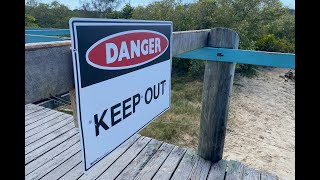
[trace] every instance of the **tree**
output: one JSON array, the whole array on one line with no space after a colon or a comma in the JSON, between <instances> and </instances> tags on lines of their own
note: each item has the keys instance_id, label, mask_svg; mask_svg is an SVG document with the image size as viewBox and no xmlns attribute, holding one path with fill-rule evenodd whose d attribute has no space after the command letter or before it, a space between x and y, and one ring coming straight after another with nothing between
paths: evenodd
<instances>
[{"instance_id":1,"label":"tree","mask_svg":"<svg viewBox=\"0 0 320 180\"><path fill-rule=\"evenodd\" d=\"M121 1L122 0L92 0L89 2L86 0L82 2L82 9L85 11L92 11L97 13L95 14L99 17L103 17L107 14L111 12L116 8L118 7Z\"/></svg>"},{"instance_id":2,"label":"tree","mask_svg":"<svg viewBox=\"0 0 320 180\"><path fill-rule=\"evenodd\" d=\"M31 27L38 28L39 27L37 23L36 25L36 20L33 16L25 14L25 27Z\"/></svg>"},{"instance_id":3,"label":"tree","mask_svg":"<svg viewBox=\"0 0 320 180\"><path fill-rule=\"evenodd\" d=\"M126 4L121 11L122 17L124 19L130 19L132 17L134 9L130 4Z\"/></svg>"},{"instance_id":4,"label":"tree","mask_svg":"<svg viewBox=\"0 0 320 180\"><path fill-rule=\"evenodd\" d=\"M264 35L259 39L257 40L256 45L256 50L266 51L273 52L294 53L294 46L284 39L277 38L274 34L266 34L268 35Z\"/></svg>"}]
</instances>

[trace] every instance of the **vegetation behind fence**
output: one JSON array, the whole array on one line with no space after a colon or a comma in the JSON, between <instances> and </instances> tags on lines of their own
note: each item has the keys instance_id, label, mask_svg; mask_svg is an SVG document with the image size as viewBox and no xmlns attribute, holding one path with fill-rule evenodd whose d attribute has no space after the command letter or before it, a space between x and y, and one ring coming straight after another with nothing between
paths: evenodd
<instances>
[{"instance_id":1,"label":"vegetation behind fence","mask_svg":"<svg viewBox=\"0 0 320 180\"><path fill-rule=\"evenodd\" d=\"M133 7L128 4L124 5L122 9L117 8L122 3L112 0L103 0L101 4L95 4L95 1L90 2L84 1L80 9L71 10L66 6L55 1L50 4L41 3L36 0L27 0L25 7L25 26L30 27L53 28L68 28L68 22L71 17L90 17L103 18L126 19L168 20L173 21L174 31L179 31L203 29L208 29L214 27L226 27L234 30L239 34L240 40L239 49L246 49L268 51L284 52L295 53L295 11L284 7L279 0L238 0L234 1L224 0L211 0L199 1L187 4L177 0L162 0L153 2L146 6ZM181 61L173 59L173 69L175 73L189 74L190 76L202 78L204 67L203 62L187 60ZM245 75L254 75L254 66L242 64L236 66L236 71Z\"/></svg>"}]
</instances>

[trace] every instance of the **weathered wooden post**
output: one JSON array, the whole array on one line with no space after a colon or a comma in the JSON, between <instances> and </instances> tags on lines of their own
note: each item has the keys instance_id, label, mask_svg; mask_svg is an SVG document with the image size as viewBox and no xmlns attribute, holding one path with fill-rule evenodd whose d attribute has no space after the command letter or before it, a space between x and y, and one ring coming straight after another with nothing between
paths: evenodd
<instances>
[{"instance_id":1,"label":"weathered wooden post","mask_svg":"<svg viewBox=\"0 0 320 180\"><path fill-rule=\"evenodd\" d=\"M69 92L70 99L73 112L74 121L75 127L79 128L78 127L78 124L77 113L76 100L75 89L71 89Z\"/></svg>"},{"instance_id":2,"label":"weathered wooden post","mask_svg":"<svg viewBox=\"0 0 320 180\"><path fill-rule=\"evenodd\" d=\"M211 61L207 61L205 66L202 101L202 108L200 124L199 142L198 151L199 156L210 161L216 162L222 159L227 122L229 105L229 100L232 88L235 68L235 63ZM223 48L238 49L239 41L239 36L235 31L225 28L212 28L208 37L208 47Z\"/></svg>"}]
</instances>

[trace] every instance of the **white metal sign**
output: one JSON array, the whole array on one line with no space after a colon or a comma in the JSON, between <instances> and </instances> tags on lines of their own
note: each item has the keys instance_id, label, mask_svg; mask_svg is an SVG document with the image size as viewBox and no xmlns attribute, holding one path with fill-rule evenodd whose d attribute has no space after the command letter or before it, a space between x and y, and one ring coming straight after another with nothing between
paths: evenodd
<instances>
[{"instance_id":1,"label":"white metal sign","mask_svg":"<svg viewBox=\"0 0 320 180\"><path fill-rule=\"evenodd\" d=\"M73 64L77 105L78 119L82 148L84 167L86 171L114 150L129 138L151 122L162 113L169 109L170 105L171 66L172 52L172 22L164 21L121 20L78 18L71 18L69 24L71 33Z\"/></svg>"}]
</instances>

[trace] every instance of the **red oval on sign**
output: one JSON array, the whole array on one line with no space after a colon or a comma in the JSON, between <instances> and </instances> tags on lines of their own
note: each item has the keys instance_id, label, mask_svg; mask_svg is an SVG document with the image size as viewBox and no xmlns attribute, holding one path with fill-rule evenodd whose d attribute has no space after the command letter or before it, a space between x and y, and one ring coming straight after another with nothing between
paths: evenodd
<instances>
[{"instance_id":1,"label":"red oval on sign","mask_svg":"<svg viewBox=\"0 0 320 180\"><path fill-rule=\"evenodd\" d=\"M164 35L160 33L155 31L145 30L133 30L119 33L108 36L98 41L89 48L86 53L86 59L89 64L97 68L101 69L116 70L130 68L142 65L151 61L154 60L165 52L168 47L169 43L168 39Z\"/></svg>"}]
</instances>

